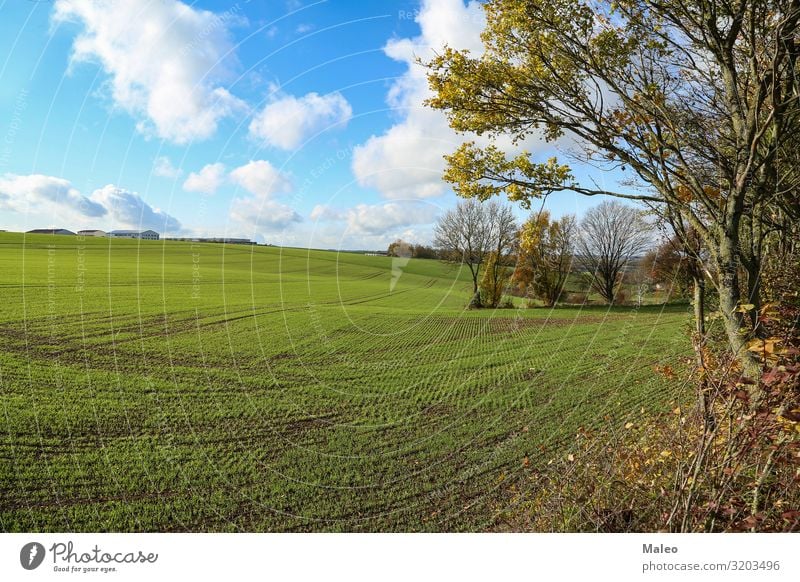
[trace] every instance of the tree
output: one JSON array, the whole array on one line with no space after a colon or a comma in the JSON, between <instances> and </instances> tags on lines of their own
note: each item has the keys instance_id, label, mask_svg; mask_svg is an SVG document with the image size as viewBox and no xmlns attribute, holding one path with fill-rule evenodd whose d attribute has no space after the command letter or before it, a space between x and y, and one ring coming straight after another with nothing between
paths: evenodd
<instances>
[{"instance_id":1,"label":"tree","mask_svg":"<svg viewBox=\"0 0 800 582\"><path fill-rule=\"evenodd\" d=\"M525 152L510 158L494 144L482 147L468 141L449 157L445 177L460 195L485 199L502 192L527 206L534 199L553 192L570 191L589 195L606 194L648 202L658 213L671 214L688 224L702 240L715 266L715 283L728 342L749 376L758 375L755 358L747 349L748 335L741 332L746 316L755 317L755 304L740 305L739 266L746 266L748 295L758 295L758 268L764 254L762 225L779 207L786 217L796 210L800 172L794 171L797 152L785 146L796 136L800 115L798 62L800 58L800 0L619 0L610 4L585 0L491 0L484 5L488 23L483 35L484 53L478 56L448 48L427 64L433 96L427 103L446 112L453 129L496 137L505 134L518 142L537 132L552 141L566 135L576 144L571 158L605 169L622 169L631 177L626 192L612 191L576 181L570 167L554 158L537 163Z\"/></svg>"},{"instance_id":2,"label":"tree","mask_svg":"<svg viewBox=\"0 0 800 582\"><path fill-rule=\"evenodd\" d=\"M490 253L495 253L497 259L493 262L491 277L499 277L502 265L513 245L516 229L513 214L510 208L495 201L484 203L469 198L460 202L453 208L440 217L434 230L435 242L443 259L456 263L466 264L470 271L472 280L472 294L471 305L481 307L480 286L480 273L483 265Z\"/></svg>"},{"instance_id":3,"label":"tree","mask_svg":"<svg viewBox=\"0 0 800 582\"><path fill-rule=\"evenodd\" d=\"M542 211L531 216L521 228L519 234L519 256L514 276L515 282L531 291L533 295L543 300L549 306L555 305L559 298L572 268L577 227L576 218L572 215L567 215L558 220L550 220L550 212Z\"/></svg>"},{"instance_id":4,"label":"tree","mask_svg":"<svg viewBox=\"0 0 800 582\"><path fill-rule=\"evenodd\" d=\"M432 247L420 244L418 244L413 246L413 252L412 256L415 258L432 259L436 259L438 256L436 250Z\"/></svg>"},{"instance_id":5,"label":"tree","mask_svg":"<svg viewBox=\"0 0 800 582\"><path fill-rule=\"evenodd\" d=\"M486 262L486 267L479 288L482 306L496 308L500 303L506 286L510 278L509 268L503 264L502 257L498 257L497 252L493 251L489 253Z\"/></svg>"},{"instance_id":6,"label":"tree","mask_svg":"<svg viewBox=\"0 0 800 582\"><path fill-rule=\"evenodd\" d=\"M413 256L413 245L401 239L398 239L388 245L387 255L391 257L398 257L409 258Z\"/></svg>"},{"instance_id":7,"label":"tree","mask_svg":"<svg viewBox=\"0 0 800 582\"><path fill-rule=\"evenodd\" d=\"M702 254L697 237L692 237L690 232L686 238L673 233L668 239L663 241L658 247L647 252L642 260L641 268L648 278L655 283L662 285L670 290L670 295L677 293L679 296L688 297L692 295L695 280L704 278L701 266L697 264L697 259L701 258ZM696 242L694 250L686 245L687 240Z\"/></svg>"},{"instance_id":8,"label":"tree","mask_svg":"<svg viewBox=\"0 0 800 582\"><path fill-rule=\"evenodd\" d=\"M508 271L509 263L509 254L515 246L517 234L517 227L511 206L494 203L488 203L485 208L490 232L489 241L489 253L484 277L485 281L484 289L490 289L488 307L495 307L499 304L504 290L510 276Z\"/></svg>"},{"instance_id":9,"label":"tree","mask_svg":"<svg viewBox=\"0 0 800 582\"><path fill-rule=\"evenodd\" d=\"M633 288L635 294L637 307L642 305L646 294L651 288L653 283L653 279L649 270L640 262L636 266L624 273L623 279L623 283Z\"/></svg>"},{"instance_id":10,"label":"tree","mask_svg":"<svg viewBox=\"0 0 800 582\"><path fill-rule=\"evenodd\" d=\"M590 281L592 289L601 295L609 304L613 304L622 282L624 273L632 258L646 249L650 239L650 227L643 218L641 211L616 201L606 201L589 210L581 222L581 233L577 243L579 259Z\"/></svg>"}]
</instances>

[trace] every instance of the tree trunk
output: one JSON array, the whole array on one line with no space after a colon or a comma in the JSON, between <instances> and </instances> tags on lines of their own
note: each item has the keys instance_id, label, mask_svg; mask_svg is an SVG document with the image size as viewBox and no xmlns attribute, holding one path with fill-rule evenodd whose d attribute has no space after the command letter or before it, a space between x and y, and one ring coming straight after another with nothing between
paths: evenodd
<instances>
[{"instance_id":1,"label":"tree trunk","mask_svg":"<svg viewBox=\"0 0 800 582\"><path fill-rule=\"evenodd\" d=\"M696 364L700 374L700 380L698 386L698 401L703 419L707 429L712 430L716 427L716 420L710 403L704 349L706 341L705 314L704 304L705 300L705 282L703 274L698 268L694 268L692 277L693 283L693 305L695 325L695 331L693 341L693 347L695 352Z\"/></svg>"},{"instance_id":2,"label":"tree trunk","mask_svg":"<svg viewBox=\"0 0 800 582\"><path fill-rule=\"evenodd\" d=\"M469 305L470 308L478 308L482 307L479 285L476 277L473 281L473 294L470 300Z\"/></svg>"},{"instance_id":3,"label":"tree trunk","mask_svg":"<svg viewBox=\"0 0 800 582\"><path fill-rule=\"evenodd\" d=\"M718 276L719 303L729 344L732 351L741 364L743 375L755 380L761 375L758 361L754 354L747 349L747 335L743 328L743 314L740 310L740 296L738 274L738 261L735 252L735 241L729 236L723 236L719 246L719 252L717 260Z\"/></svg>"},{"instance_id":4,"label":"tree trunk","mask_svg":"<svg viewBox=\"0 0 800 582\"><path fill-rule=\"evenodd\" d=\"M694 313L696 333L700 336L701 340L704 340L705 336L705 311L704 307L705 295L705 283L701 275L697 276L693 276Z\"/></svg>"},{"instance_id":5,"label":"tree trunk","mask_svg":"<svg viewBox=\"0 0 800 582\"><path fill-rule=\"evenodd\" d=\"M755 331L757 335L761 335L762 330L758 327L758 314L761 308L761 284L760 261L755 257L750 257L743 262L747 276L747 303L751 304L755 307L749 311L750 324Z\"/></svg>"},{"instance_id":6,"label":"tree trunk","mask_svg":"<svg viewBox=\"0 0 800 582\"><path fill-rule=\"evenodd\" d=\"M479 287L479 281L480 265L478 265L477 269L473 267L472 263L468 263L469 268L472 276L473 284L473 294L470 301L468 305L471 308L477 308L481 307L481 303Z\"/></svg>"},{"instance_id":7,"label":"tree trunk","mask_svg":"<svg viewBox=\"0 0 800 582\"><path fill-rule=\"evenodd\" d=\"M608 303L609 305L613 305L615 301L616 297L615 288L615 282L609 278L606 278L601 294Z\"/></svg>"}]
</instances>

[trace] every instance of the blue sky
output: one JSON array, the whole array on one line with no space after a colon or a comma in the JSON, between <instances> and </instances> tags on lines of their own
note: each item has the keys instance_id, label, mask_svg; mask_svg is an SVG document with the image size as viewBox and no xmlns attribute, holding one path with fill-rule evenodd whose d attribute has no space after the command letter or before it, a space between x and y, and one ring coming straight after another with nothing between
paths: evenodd
<instances>
[{"instance_id":1,"label":"blue sky","mask_svg":"<svg viewBox=\"0 0 800 582\"><path fill-rule=\"evenodd\" d=\"M335 0L314 3L294 0L179 2L175 0L56 0L52 2L0 0L0 229L17 230L51 226L71 228L152 228L165 234L239 236L275 243L318 248L382 248L396 237L428 243L436 216L458 200L440 179L444 155L463 141L447 127L443 114L422 107L427 92L423 70L413 62L445 44L478 51L483 19L479 4L453 0L358 2ZM547 202L555 215L580 211L598 202L564 194ZM542 156L552 153L547 145L533 139L525 145Z\"/></svg>"}]
</instances>

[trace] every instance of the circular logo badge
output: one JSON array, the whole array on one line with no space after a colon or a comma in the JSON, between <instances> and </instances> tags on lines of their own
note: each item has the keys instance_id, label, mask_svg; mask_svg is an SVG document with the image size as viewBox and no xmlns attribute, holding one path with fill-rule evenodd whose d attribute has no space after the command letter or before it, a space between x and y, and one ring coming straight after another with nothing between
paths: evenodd
<instances>
[{"instance_id":1,"label":"circular logo badge","mask_svg":"<svg viewBox=\"0 0 800 582\"><path fill-rule=\"evenodd\" d=\"M23 568L27 570L33 570L40 566L44 559L45 555L45 549L43 545L37 542L30 542L23 546L20 552L20 562Z\"/></svg>"}]
</instances>

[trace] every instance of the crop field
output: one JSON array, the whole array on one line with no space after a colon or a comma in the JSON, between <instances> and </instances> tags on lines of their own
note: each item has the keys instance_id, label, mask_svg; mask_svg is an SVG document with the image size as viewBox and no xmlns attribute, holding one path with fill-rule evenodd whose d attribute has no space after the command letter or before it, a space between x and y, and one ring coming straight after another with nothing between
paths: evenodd
<instances>
[{"instance_id":1,"label":"crop field","mask_svg":"<svg viewBox=\"0 0 800 582\"><path fill-rule=\"evenodd\" d=\"M435 261L284 248L0 233L0 529L7 531L467 531L492 529L508 483L568 452L579 427L617 426L642 408L655 411L675 400L683 389L679 381L653 371L656 366L677 366L689 355L686 306L576 307L466 311L470 285L466 270Z\"/></svg>"}]
</instances>

